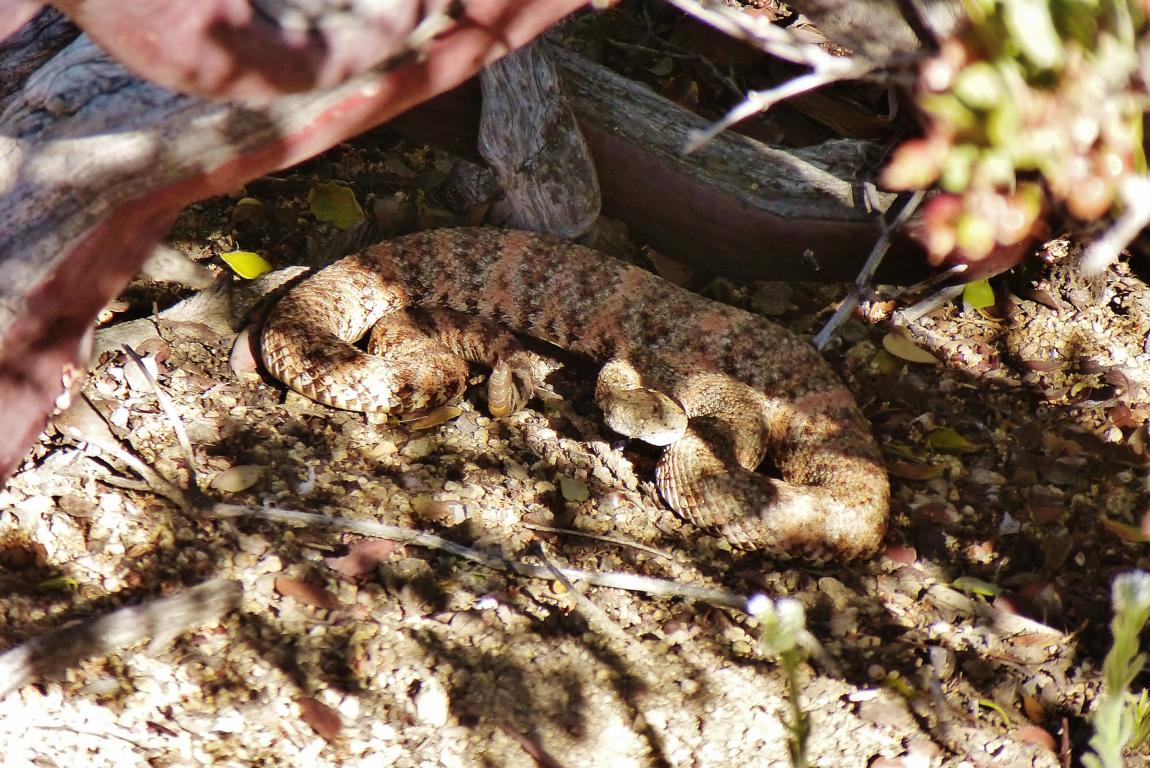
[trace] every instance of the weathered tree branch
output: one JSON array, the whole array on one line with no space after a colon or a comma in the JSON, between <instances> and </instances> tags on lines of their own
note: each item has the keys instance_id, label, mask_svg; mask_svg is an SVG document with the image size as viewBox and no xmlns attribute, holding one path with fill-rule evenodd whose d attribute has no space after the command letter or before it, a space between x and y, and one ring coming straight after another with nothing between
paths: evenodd
<instances>
[{"instance_id":1,"label":"weathered tree branch","mask_svg":"<svg viewBox=\"0 0 1150 768\"><path fill-rule=\"evenodd\" d=\"M871 210L864 199L863 186L876 165L877 146L847 139L792 152L770 148L752 139L727 131L696 153L685 157L681 150L690 131L707 125L706 121L640 85L564 49L550 47L563 75L565 88L596 163L606 213L627 222L638 239L695 268L747 279L852 280L882 231L875 216L894 200L892 195L875 194L879 209ZM397 117L389 126L470 159L479 159L475 149L479 95L477 85L469 83ZM880 274L883 279L915 279L924 273L922 252L917 245L897 235Z\"/></svg>"},{"instance_id":2,"label":"weathered tree branch","mask_svg":"<svg viewBox=\"0 0 1150 768\"><path fill-rule=\"evenodd\" d=\"M85 341L98 309L123 287L184 204L233 189L252 178L305 159L463 81L484 64L532 38L563 15L583 5L582 0L472 0L456 23L431 41L394 40L400 47L418 45L421 53L388 70L369 70L330 88L277 98L262 107L211 101L170 91L136 78L82 37L66 47L28 78L0 114L0 215L6 236L0 243L0 479L10 474L42 427L49 411L87 364ZM83 8L113 16L121 10L93 2ZM231 81L213 81L201 72L197 83L224 87Z\"/></svg>"}]
</instances>

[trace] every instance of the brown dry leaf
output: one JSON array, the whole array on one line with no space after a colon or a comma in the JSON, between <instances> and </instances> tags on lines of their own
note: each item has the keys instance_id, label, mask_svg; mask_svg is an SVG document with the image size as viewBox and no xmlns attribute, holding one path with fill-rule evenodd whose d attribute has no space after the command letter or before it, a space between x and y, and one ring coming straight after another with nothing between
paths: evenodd
<instances>
[{"instance_id":1,"label":"brown dry leaf","mask_svg":"<svg viewBox=\"0 0 1150 768\"><path fill-rule=\"evenodd\" d=\"M560 476L559 480L560 484L561 493L565 501L573 501L580 502L585 501L589 498L590 493L586 482L580 479L564 476Z\"/></svg>"},{"instance_id":2,"label":"brown dry leaf","mask_svg":"<svg viewBox=\"0 0 1150 768\"><path fill-rule=\"evenodd\" d=\"M387 561L398 546L396 542L377 539L366 539L352 543L347 554L341 557L332 557L324 558L324 562L338 574L345 579L355 579L372 573L381 564Z\"/></svg>"},{"instance_id":3,"label":"brown dry leaf","mask_svg":"<svg viewBox=\"0 0 1150 768\"><path fill-rule=\"evenodd\" d=\"M1022 708L1027 717L1032 723L1041 722L1045 720L1047 716L1047 712L1041 701L1036 697L1030 694L1022 695Z\"/></svg>"},{"instance_id":4,"label":"brown dry leaf","mask_svg":"<svg viewBox=\"0 0 1150 768\"><path fill-rule=\"evenodd\" d=\"M265 468L257 465L237 465L223 471L214 476L209 485L212 489L226 493L236 493L246 490L254 485L262 476Z\"/></svg>"},{"instance_id":5,"label":"brown dry leaf","mask_svg":"<svg viewBox=\"0 0 1150 768\"><path fill-rule=\"evenodd\" d=\"M229 365L233 373L242 380L250 377L258 378L259 363L257 359L257 353L254 348L256 335L252 325L247 325L235 338L229 357Z\"/></svg>"},{"instance_id":6,"label":"brown dry leaf","mask_svg":"<svg viewBox=\"0 0 1150 768\"><path fill-rule=\"evenodd\" d=\"M342 727L342 722L338 714L334 709L312 697L300 697L295 700L300 708L300 717L307 724L322 738L326 741L331 742L338 738Z\"/></svg>"},{"instance_id":7,"label":"brown dry leaf","mask_svg":"<svg viewBox=\"0 0 1150 768\"><path fill-rule=\"evenodd\" d=\"M500 724L501 729L513 740L542 768L563 768L563 764L549 754L536 739L532 739L504 724Z\"/></svg>"},{"instance_id":8,"label":"brown dry leaf","mask_svg":"<svg viewBox=\"0 0 1150 768\"><path fill-rule=\"evenodd\" d=\"M681 262L671 259L657 252L651 252L650 256L655 272L662 278L676 285L682 286L687 284L693 276L693 271Z\"/></svg>"},{"instance_id":9,"label":"brown dry leaf","mask_svg":"<svg viewBox=\"0 0 1150 768\"><path fill-rule=\"evenodd\" d=\"M162 364L166 362L171 357L172 351L171 344L166 340L157 336L145 340L135 347L135 351L142 357L153 357L157 363Z\"/></svg>"},{"instance_id":10,"label":"brown dry leaf","mask_svg":"<svg viewBox=\"0 0 1150 768\"><path fill-rule=\"evenodd\" d=\"M899 545L892 545L886 548L886 556L894 562L903 565L913 565L918 559L917 551L914 547Z\"/></svg>"},{"instance_id":11,"label":"brown dry leaf","mask_svg":"<svg viewBox=\"0 0 1150 768\"><path fill-rule=\"evenodd\" d=\"M375 199L372 203L372 216L374 223L384 238L388 239L397 235L402 232L410 230L414 223L415 213L415 206L410 194L402 190L389 196Z\"/></svg>"},{"instance_id":12,"label":"brown dry leaf","mask_svg":"<svg viewBox=\"0 0 1150 768\"><path fill-rule=\"evenodd\" d=\"M462 413L462 409L457 406L451 405L445 405L437 408L410 421L403 422L409 429L416 430L426 430L440 425L458 417Z\"/></svg>"},{"instance_id":13,"label":"brown dry leaf","mask_svg":"<svg viewBox=\"0 0 1150 768\"><path fill-rule=\"evenodd\" d=\"M274 583L275 591L282 596L291 598L305 605L323 609L334 609L340 606L340 601L323 587L301 580L280 576L275 579Z\"/></svg>"},{"instance_id":14,"label":"brown dry leaf","mask_svg":"<svg viewBox=\"0 0 1150 768\"><path fill-rule=\"evenodd\" d=\"M1056 743L1054 737L1045 729L1035 725L1026 725L1019 728L1016 733L1018 739L1024 743L1031 744L1036 744L1046 748L1052 752L1056 751Z\"/></svg>"},{"instance_id":15,"label":"brown dry leaf","mask_svg":"<svg viewBox=\"0 0 1150 768\"><path fill-rule=\"evenodd\" d=\"M938 360L933 354L919 346L902 332L896 330L887 333L883 338L882 345L885 350L892 355L907 362L927 364L938 364Z\"/></svg>"},{"instance_id":16,"label":"brown dry leaf","mask_svg":"<svg viewBox=\"0 0 1150 768\"><path fill-rule=\"evenodd\" d=\"M908 768L908 762L902 758L890 758L879 755L873 762L869 763L870 768Z\"/></svg>"},{"instance_id":17,"label":"brown dry leaf","mask_svg":"<svg viewBox=\"0 0 1150 768\"><path fill-rule=\"evenodd\" d=\"M116 439L103 415L98 411L86 397L79 397L74 399L70 407L53 419L53 425L63 434L76 440L86 441L90 440L115 445Z\"/></svg>"},{"instance_id":18,"label":"brown dry leaf","mask_svg":"<svg viewBox=\"0 0 1150 768\"><path fill-rule=\"evenodd\" d=\"M232 209L230 217L233 224L237 226L255 226L264 224L270 217L268 206L258 199L250 197L242 197Z\"/></svg>"}]
</instances>

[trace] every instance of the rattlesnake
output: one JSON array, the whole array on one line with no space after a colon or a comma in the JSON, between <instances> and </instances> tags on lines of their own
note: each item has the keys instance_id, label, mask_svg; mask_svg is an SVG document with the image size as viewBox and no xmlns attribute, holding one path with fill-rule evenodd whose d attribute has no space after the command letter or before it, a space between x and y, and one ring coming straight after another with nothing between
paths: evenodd
<instances>
[{"instance_id":1,"label":"rattlesnake","mask_svg":"<svg viewBox=\"0 0 1150 768\"><path fill-rule=\"evenodd\" d=\"M889 483L868 424L844 386L816 351L785 329L758 316L698 296L642 270L582 247L532 233L477 228L435 230L402 237L340 260L297 286L272 309L261 335L262 358L269 373L295 390L321 403L357 411L419 411L461 396L468 370L457 355L498 367L492 394L513 392L499 408L502 413L517 408L539 383L537 358L508 339L505 327L603 362L595 396L611 429L666 447L656 469L656 486L672 510L696 525L715 529L734 546L816 561L872 555L882 539L888 514ZM470 329L441 333L439 342L410 333L406 307L443 308L474 316ZM380 323L368 355L351 345L389 313L395 324ZM784 480L753 472L767 455Z\"/></svg>"}]
</instances>

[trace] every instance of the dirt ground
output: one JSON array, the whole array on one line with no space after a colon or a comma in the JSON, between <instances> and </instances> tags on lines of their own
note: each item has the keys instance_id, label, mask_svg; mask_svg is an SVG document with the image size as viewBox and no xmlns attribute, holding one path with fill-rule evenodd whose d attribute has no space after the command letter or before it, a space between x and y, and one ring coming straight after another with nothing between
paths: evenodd
<instances>
[{"instance_id":1,"label":"dirt ground","mask_svg":"<svg viewBox=\"0 0 1150 768\"><path fill-rule=\"evenodd\" d=\"M331 410L289 394L252 370L235 338L292 270L250 283L233 275L216 256L240 248L259 251L278 269L327 261L363 238L317 222L307 196L333 180L351 188L376 236L430 227L500 221L505 212L479 169L379 132L305 165L186 211L170 245L214 269L218 284L187 305L187 291L144 281L126 292L97 336L99 355L78 406L56 421L0 495L0 647L11 648L51 632L77 639L88 622L129 605L158 606L104 653L35 670L35 680L0 699L3 765L676 766L788 766L786 676L760 647L757 624L736 606L752 592L800 600L818 648L798 671L801 704L810 714L810 763L821 766L1057 766L1074 764L1090 734L1085 716L1098 692L1100 662L1109 645L1109 588L1115 574L1150 565L1140 528L1147 508L1145 422L1150 413L1150 291L1126 263L1087 283L1067 267L1078 244L1053 240L1041 252L1050 266L994 282L998 305L977 312L951 300L910 321L902 342L891 339L889 321L908 302L878 301L844 328L828 357L857 396L884 447L894 490L887 548L870 562L814 568L737 552L668 512L651 484L656 452L608 433L591 402L592 364L566 356L553 384L562 399L493 421L476 393L445 424L413 425ZM817 330L843 291L829 286L737 285L685 273L628 245L617 225L606 224L600 243L705 293L772 316L804 335ZM186 615L155 600L223 578L226 603L176 636ZM394 542L311 521L286 521L282 509L434 533L440 539ZM656 578L674 594L561 582L549 576L551 567ZM906 344L931 351L936 363L907 363ZM126 342L154 373L155 388L121 347ZM504 563L533 565L546 579L509 573ZM190 446L195 487L177 434L181 427ZM691 598L689 588L708 588L710 601Z\"/></svg>"}]
</instances>

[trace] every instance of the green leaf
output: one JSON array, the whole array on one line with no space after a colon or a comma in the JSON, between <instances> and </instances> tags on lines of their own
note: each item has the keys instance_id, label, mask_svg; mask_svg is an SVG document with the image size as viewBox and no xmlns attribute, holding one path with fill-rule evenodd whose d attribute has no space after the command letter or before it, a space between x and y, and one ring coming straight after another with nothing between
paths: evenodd
<instances>
[{"instance_id":1,"label":"green leaf","mask_svg":"<svg viewBox=\"0 0 1150 768\"><path fill-rule=\"evenodd\" d=\"M986 257L993 250L996 240L996 231L994 223L979 214L964 211L959 217L955 225L956 243L970 261L976 261Z\"/></svg>"},{"instance_id":2,"label":"green leaf","mask_svg":"<svg viewBox=\"0 0 1150 768\"><path fill-rule=\"evenodd\" d=\"M871 369L877 374L883 376L891 376L896 374L903 369L903 362L893 355L884 349L879 349L870 362Z\"/></svg>"},{"instance_id":3,"label":"green leaf","mask_svg":"<svg viewBox=\"0 0 1150 768\"><path fill-rule=\"evenodd\" d=\"M930 431L926 436L929 445L936 450L953 453L972 453L981 450L982 446L972 442L950 427L942 427Z\"/></svg>"},{"instance_id":4,"label":"green leaf","mask_svg":"<svg viewBox=\"0 0 1150 768\"><path fill-rule=\"evenodd\" d=\"M960 193L966 190L970 183L975 163L978 157L979 151L975 146L968 144L963 144L954 147L944 160L941 173L940 184L946 191Z\"/></svg>"},{"instance_id":5,"label":"green leaf","mask_svg":"<svg viewBox=\"0 0 1150 768\"><path fill-rule=\"evenodd\" d=\"M239 276L245 279L255 279L271 271L273 266L260 255L250 251L233 251L220 254L220 258Z\"/></svg>"},{"instance_id":6,"label":"green leaf","mask_svg":"<svg viewBox=\"0 0 1150 768\"><path fill-rule=\"evenodd\" d=\"M1002 588L995 584L973 577L967 576L963 576L955 579L951 584L954 588L969 594L974 594L986 597L995 597L1002 593Z\"/></svg>"},{"instance_id":7,"label":"green leaf","mask_svg":"<svg viewBox=\"0 0 1150 768\"><path fill-rule=\"evenodd\" d=\"M37 585L41 590L50 591L73 591L77 589L79 585L76 579L66 576L57 576L42 581Z\"/></svg>"},{"instance_id":8,"label":"green leaf","mask_svg":"<svg viewBox=\"0 0 1150 768\"><path fill-rule=\"evenodd\" d=\"M309 192L309 205L312 213L318 221L330 223L340 229L348 229L361 223L365 218L364 212L351 189L345 185L333 183L318 183Z\"/></svg>"},{"instance_id":9,"label":"green leaf","mask_svg":"<svg viewBox=\"0 0 1150 768\"><path fill-rule=\"evenodd\" d=\"M964 285L963 298L964 305L976 310L981 310L994 305L996 300L994 293L987 279L982 279Z\"/></svg>"},{"instance_id":10,"label":"green leaf","mask_svg":"<svg viewBox=\"0 0 1150 768\"><path fill-rule=\"evenodd\" d=\"M1062 64L1064 53L1063 45L1051 15L1051 6L1048 0L1003 0L1003 20L1012 41L1028 61L1040 70L1053 70Z\"/></svg>"},{"instance_id":11,"label":"green leaf","mask_svg":"<svg viewBox=\"0 0 1150 768\"><path fill-rule=\"evenodd\" d=\"M1005 88L999 73L993 65L987 62L976 62L967 66L960 72L954 85L954 94L967 106L977 110L988 111L996 107L1004 98Z\"/></svg>"},{"instance_id":12,"label":"green leaf","mask_svg":"<svg viewBox=\"0 0 1150 768\"><path fill-rule=\"evenodd\" d=\"M1006 711L1000 705L993 701L988 699L978 699L979 706L991 710L999 715L1003 728L1009 728L1012 723Z\"/></svg>"}]
</instances>

